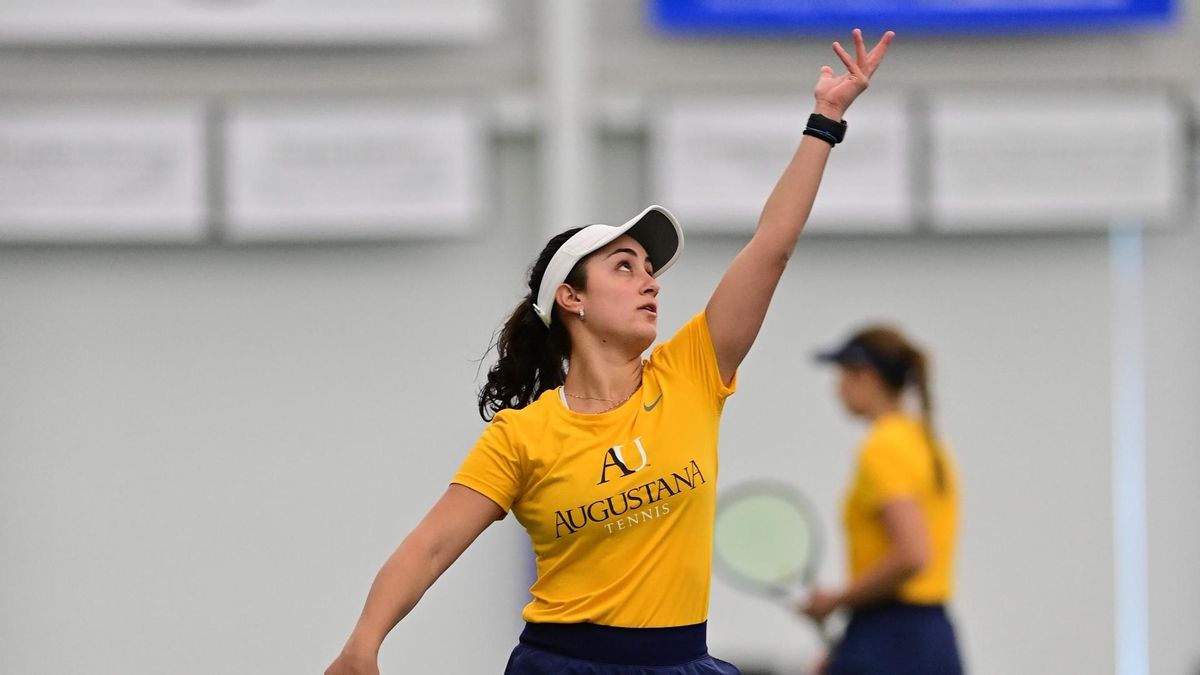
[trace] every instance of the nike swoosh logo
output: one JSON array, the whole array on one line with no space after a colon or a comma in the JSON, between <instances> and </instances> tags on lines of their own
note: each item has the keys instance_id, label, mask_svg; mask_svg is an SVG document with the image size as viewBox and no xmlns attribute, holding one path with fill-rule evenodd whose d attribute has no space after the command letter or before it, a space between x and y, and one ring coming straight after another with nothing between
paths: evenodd
<instances>
[{"instance_id":1,"label":"nike swoosh logo","mask_svg":"<svg viewBox=\"0 0 1200 675\"><path fill-rule=\"evenodd\" d=\"M660 393L659 397L652 403L648 405L643 405L644 410L647 412L651 412L658 404L662 398L662 394Z\"/></svg>"}]
</instances>

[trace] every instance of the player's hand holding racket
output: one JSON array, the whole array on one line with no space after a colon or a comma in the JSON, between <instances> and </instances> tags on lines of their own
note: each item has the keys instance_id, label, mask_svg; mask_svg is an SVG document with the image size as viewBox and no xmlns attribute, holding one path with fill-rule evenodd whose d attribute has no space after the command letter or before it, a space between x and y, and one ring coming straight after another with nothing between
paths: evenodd
<instances>
[{"instance_id":1,"label":"player's hand holding racket","mask_svg":"<svg viewBox=\"0 0 1200 675\"><path fill-rule=\"evenodd\" d=\"M812 588L806 601L796 608L815 621L822 622L843 603L840 595L820 588Z\"/></svg>"}]
</instances>

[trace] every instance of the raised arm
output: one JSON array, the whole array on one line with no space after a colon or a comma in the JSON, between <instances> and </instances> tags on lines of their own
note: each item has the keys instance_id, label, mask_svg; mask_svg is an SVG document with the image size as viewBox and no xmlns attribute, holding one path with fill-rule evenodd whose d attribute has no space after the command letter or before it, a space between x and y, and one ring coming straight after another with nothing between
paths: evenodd
<instances>
[{"instance_id":1,"label":"raised arm","mask_svg":"<svg viewBox=\"0 0 1200 675\"><path fill-rule=\"evenodd\" d=\"M326 675L378 675L378 651L385 637L395 625L409 613L432 584L491 523L503 517L504 511L489 498L462 485L452 484L416 527L404 540L383 566L372 585L362 613L342 652L326 671Z\"/></svg>"},{"instance_id":2,"label":"raised arm","mask_svg":"<svg viewBox=\"0 0 1200 675\"><path fill-rule=\"evenodd\" d=\"M760 329L772 296L811 211L831 147L826 141L805 135L763 208L756 230L751 240L735 258L714 291L705 311L723 381L728 383L751 347ZM881 63L894 34L888 31L870 52L866 51L861 32L856 28L853 33L855 57L851 57L839 43L833 43L833 49L848 71L836 78L830 66L823 66L814 93L816 101L814 112L839 122L847 108L868 86L869 79Z\"/></svg>"}]
</instances>

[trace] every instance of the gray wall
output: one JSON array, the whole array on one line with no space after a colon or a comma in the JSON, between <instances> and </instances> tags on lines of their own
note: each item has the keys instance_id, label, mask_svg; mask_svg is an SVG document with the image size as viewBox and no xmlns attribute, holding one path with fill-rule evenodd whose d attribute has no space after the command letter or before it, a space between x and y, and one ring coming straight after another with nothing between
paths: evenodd
<instances>
[{"instance_id":1,"label":"gray wall","mask_svg":"<svg viewBox=\"0 0 1200 675\"><path fill-rule=\"evenodd\" d=\"M520 290L522 272L540 243L537 145L533 137L508 134L492 143L490 192L495 212L472 239L405 243L166 247L2 246L0 259L0 673L318 673L341 647L378 565L434 501L482 426L472 409L479 355ZM788 475L820 505L832 530L859 429L836 408L830 375L809 365L808 353L868 319L893 319L926 344L936 357L941 426L957 452L964 494L959 593L954 610L975 673L1114 673L1110 250L1105 234L1091 235L812 237L802 241L726 415L722 440L722 485L762 475ZM505 4L506 29L493 46L349 50L7 49L0 60L0 95L375 94L397 97L492 96L536 87L535 3ZM1200 356L1200 229L1189 221L1147 236L1145 292L1150 673L1190 675L1200 668L1200 495L1191 487L1200 472ZM874 87L881 91L1033 84L1101 87L1119 91L1145 80L1200 92L1200 26L1190 15L1179 30L1128 36L900 41ZM384 672L497 673L515 639L530 572L523 535L510 519L486 532L384 645ZM642 27L639 2L595 2L596 89L605 94L807 91L827 51L823 40L662 42ZM718 655L796 673L815 645L804 622L715 584L709 643ZM618 222L649 202L643 136L624 133L603 136L594 220ZM680 264L663 280L661 330L665 335L700 308L741 241L692 238ZM830 583L844 578L837 543L822 573Z\"/></svg>"}]
</instances>

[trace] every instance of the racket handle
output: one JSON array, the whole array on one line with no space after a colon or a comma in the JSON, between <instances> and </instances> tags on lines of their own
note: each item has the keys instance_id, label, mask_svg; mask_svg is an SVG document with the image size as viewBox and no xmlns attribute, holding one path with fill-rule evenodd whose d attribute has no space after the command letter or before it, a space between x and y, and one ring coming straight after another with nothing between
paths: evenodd
<instances>
[{"instance_id":1,"label":"racket handle","mask_svg":"<svg viewBox=\"0 0 1200 675\"><path fill-rule=\"evenodd\" d=\"M783 601L790 607L797 610L802 609L806 607L811 597L811 587L803 587L801 588L790 588L786 590L783 596Z\"/></svg>"}]
</instances>

